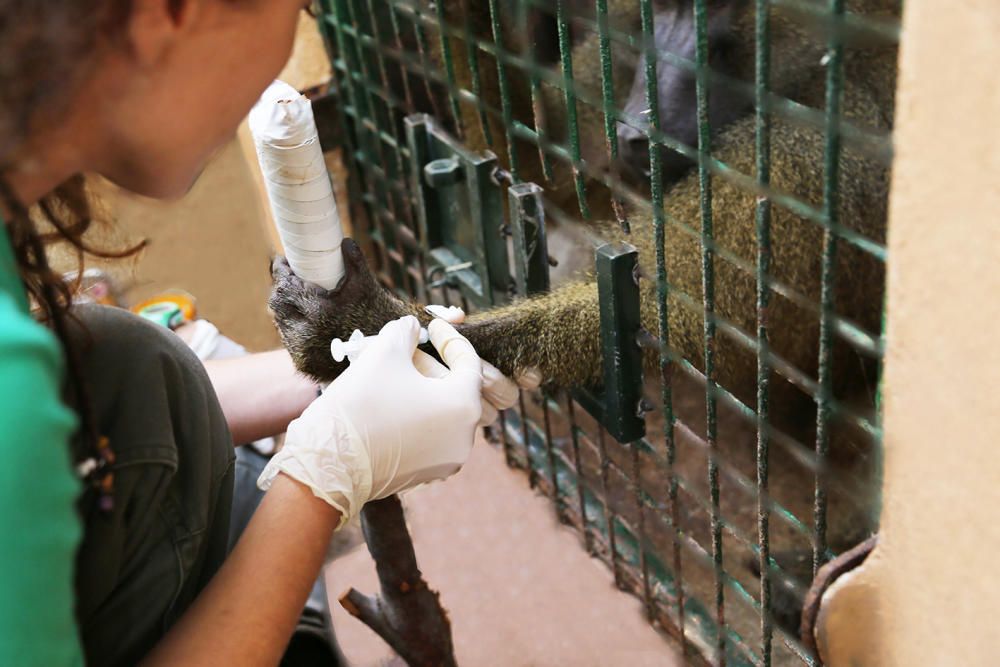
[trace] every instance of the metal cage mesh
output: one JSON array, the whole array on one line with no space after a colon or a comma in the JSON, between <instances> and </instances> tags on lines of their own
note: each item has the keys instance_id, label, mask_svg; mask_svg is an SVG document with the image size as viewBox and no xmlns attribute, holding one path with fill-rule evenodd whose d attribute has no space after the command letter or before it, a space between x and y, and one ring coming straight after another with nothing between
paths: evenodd
<instances>
[{"instance_id":1,"label":"metal cage mesh","mask_svg":"<svg viewBox=\"0 0 1000 667\"><path fill-rule=\"evenodd\" d=\"M619 586L640 596L650 620L683 641L689 658L720 664L813 664L815 659L782 609L799 607L816 569L843 548L831 535L855 515L829 500L835 491L877 517L877 462L880 437L876 396L864 410L835 395L832 370L834 344L843 344L880 367L883 335L839 314L837 306L838 254L846 249L885 264L885 246L838 217L843 146L858 146L886 164L892 155L889 133L844 121L841 106L846 85L844 36L853 27L891 47L898 42L899 24L892 17L875 20L847 11L844 0L753 0L753 81L719 78L752 100L754 169L745 174L714 158L709 96L711 91L709 0L692 1L696 42L692 61L656 48L654 1L637 0L639 30L628 32L612 18L615 0L599 0L588 6L568 0L492 0L482 8L470 0L321 0L316 11L333 66L341 144L348 170L352 212L372 250L379 278L398 293L437 303L464 299L427 256L413 187L413 159L404 118L426 112L460 140L497 152L500 167L492 175L503 188L531 180L543 187L546 218L559 224L605 216L627 226L629 209L647 211L654 224L656 253L639 257L641 279L655 281L659 297L657 330L639 332L638 346L659 353L659 372L634 379L642 393L646 435L621 444L600 424L586 392L538 392L523 395L518 409L506 412L493 432L509 463L527 470L532 485L552 497L558 517L580 530L586 548L609 565ZM769 13L776 6L837 28L818 32L824 41L825 105L814 108L769 92L772 64ZM825 137L820 202L771 187L772 122L776 118L821 128ZM818 300L781 281L772 273L772 217L777 206L822 229ZM791 366L770 353L769 303L776 293L819 319L815 374ZM754 256L742 257L714 241L713 188L725 180L756 195ZM661 130L657 70L666 63L689 69L696 78L697 145L686 145ZM700 219L674 220L664 213L670 189L662 184L663 146L690 158L700 186ZM756 328L747 331L717 314L717 272L723 263L750 275L756 283ZM874 473L832 481L827 475L832 427L845 422L868 440ZM809 439L774 428L770 418L772 386L775 380L794 384L816 407ZM715 353L721 344L742 346L757 358L756 401L747 403L716 380ZM700 245L701 294L682 294L672 283L663 249L674 235L694 236ZM618 125L638 127L649 141L647 188L635 187L609 166L619 159ZM703 313L701 360L689 360L672 348L668 309L679 302ZM645 69L645 112L638 118L621 107L620 60ZM513 30L531 31L534 15L553 28L554 44L508 45ZM544 118L545 97L561 97L561 128L554 132ZM580 66L598 67L599 87L577 85ZM594 118L601 129L605 163L591 159ZM574 63L582 42L595 45L594 59ZM774 486L777 474L798 482Z\"/></svg>"}]
</instances>

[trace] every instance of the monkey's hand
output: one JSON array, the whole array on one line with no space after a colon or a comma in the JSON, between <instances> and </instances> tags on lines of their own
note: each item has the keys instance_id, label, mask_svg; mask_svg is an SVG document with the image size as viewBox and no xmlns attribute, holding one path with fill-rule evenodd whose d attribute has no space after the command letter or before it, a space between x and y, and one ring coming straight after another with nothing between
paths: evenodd
<instances>
[{"instance_id":1,"label":"monkey's hand","mask_svg":"<svg viewBox=\"0 0 1000 667\"><path fill-rule=\"evenodd\" d=\"M424 327L431 318L415 305L401 300L379 284L370 270L358 245L352 239L345 239L341 247L346 271L345 276L334 290L327 290L303 280L294 274L284 257L276 257L272 263L273 287L268 304L284 345L300 371L320 381L330 382L347 368L347 362L335 362L330 352L330 343L335 338L347 339L356 328L366 335L376 335L386 323L407 315L416 315Z\"/></svg>"},{"instance_id":2,"label":"monkey's hand","mask_svg":"<svg viewBox=\"0 0 1000 667\"><path fill-rule=\"evenodd\" d=\"M600 374L599 321L596 283L568 285L561 290L480 314L463 323L461 318L453 320L457 328L473 345L484 361L492 363L484 378L488 387L492 378L512 377L523 388L533 388L546 379L560 386L575 386L592 383ZM329 291L303 280L294 274L284 258L276 258L272 264L273 287L269 306L285 347L300 371L322 382L330 382L347 368L347 362L334 362L329 344L335 338L348 339L356 328L366 335L376 335L386 323L408 315L415 315L424 327L433 317L419 304L400 299L379 284L367 265L361 250L353 240L345 239L341 247L346 271L345 276L335 289Z\"/></svg>"}]
</instances>

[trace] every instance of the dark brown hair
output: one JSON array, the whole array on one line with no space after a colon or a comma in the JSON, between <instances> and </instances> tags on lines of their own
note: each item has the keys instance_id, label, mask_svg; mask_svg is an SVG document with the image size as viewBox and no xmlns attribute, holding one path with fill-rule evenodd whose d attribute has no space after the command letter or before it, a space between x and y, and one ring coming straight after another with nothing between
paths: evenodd
<instances>
[{"instance_id":1,"label":"dark brown hair","mask_svg":"<svg viewBox=\"0 0 1000 667\"><path fill-rule=\"evenodd\" d=\"M88 407L86 384L80 374L77 351L70 340L68 331L73 288L49 264L46 247L59 240L73 247L82 266L85 253L100 257L123 257L137 252L143 244L121 250L97 249L85 239L93 221L83 175L77 175L59 186L39 202L34 213L18 198L4 175L23 158L25 142L34 133L59 120L68 109L80 84L96 61L99 49L118 42L131 12L131 0L0 0L0 199L9 213L6 226L21 278L41 321L51 326L65 350L71 400L80 417L82 439L73 454L78 463L91 458L98 464L108 456ZM90 480L105 487L106 466L98 466Z\"/></svg>"}]
</instances>

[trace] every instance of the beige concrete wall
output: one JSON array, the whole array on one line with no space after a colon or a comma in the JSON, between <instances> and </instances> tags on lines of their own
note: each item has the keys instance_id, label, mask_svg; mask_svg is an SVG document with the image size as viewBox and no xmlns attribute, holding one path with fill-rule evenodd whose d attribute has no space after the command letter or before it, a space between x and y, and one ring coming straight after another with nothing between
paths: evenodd
<instances>
[{"instance_id":1,"label":"beige concrete wall","mask_svg":"<svg viewBox=\"0 0 1000 667\"><path fill-rule=\"evenodd\" d=\"M109 184L98 184L99 193L107 208L116 232L130 239L148 238L149 247L135 260L89 261L90 266L100 266L111 272L124 292L125 305L131 305L168 289L182 289L196 296L200 315L214 322L221 330L254 350L272 349L280 343L266 308L270 287L269 263L273 250L264 230L265 218L248 163L236 142L231 142L217 154L188 195L176 202L159 202L123 193Z\"/></svg>"},{"instance_id":2,"label":"beige concrete wall","mask_svg":"<svg viewBox=\"0 0 1000 667\"><path fill-rule=\"evenodd\" d=\"M860 572L842 584L826 610L828 663L838 665L992 665L997 663L997 611L1000 607L1000 579L997 575L1000 534L996 511L1000 504L1000 351L996 340L1000 326L1000 66L1000 4L995 0L955 0L946 4L912 0L905 7L896 131L897 157L895 161L889 234L888 343L884 382L885 472L881 543Z\"/></svg>"},{"instance_id":3,"label":"beige concrete wall","mask_svg":"<svg viewBox=\"0 0 1000 667\"><path fill-rule=\"evenodd\" d=\"M332 75L331 65L315 20L303 13L300 17L292 56L279 78L299 90L304 90L325 84L329 81Z\"/></svg>"}]
</instances>

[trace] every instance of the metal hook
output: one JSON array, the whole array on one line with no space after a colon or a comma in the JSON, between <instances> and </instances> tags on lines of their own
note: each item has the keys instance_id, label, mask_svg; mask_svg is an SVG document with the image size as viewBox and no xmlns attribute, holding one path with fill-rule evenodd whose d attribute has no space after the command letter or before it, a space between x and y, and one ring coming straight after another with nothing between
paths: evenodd
<instances>
[{"instance_id":1,"label":"metal hook","mask_svg":"<svg viewBox=\"0 0 1000 667\"><path fill-rule=\"evenodd\" d=\"M428 289L433 289L444 286L456 286L452 278L452 274L464 270L473 268L474 262L468 261L448 266L438 266L431 269L427 274ZM443 274L440 279L434 281L434 276L439 273Z\"/></svg>"}]
</instances>

